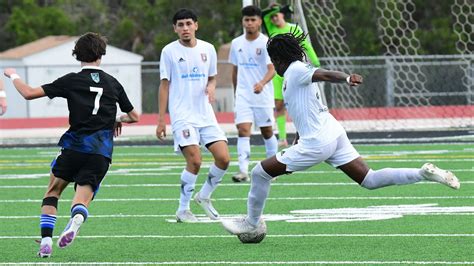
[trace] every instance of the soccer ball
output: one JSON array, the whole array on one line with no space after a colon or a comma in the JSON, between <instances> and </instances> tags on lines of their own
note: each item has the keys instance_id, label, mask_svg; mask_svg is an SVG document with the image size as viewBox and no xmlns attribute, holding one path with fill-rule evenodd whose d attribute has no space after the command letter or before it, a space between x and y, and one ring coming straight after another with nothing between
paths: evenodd
<instances>
[{"instance_id":1,"label":"soccer ball","mask_svg":"<svg viewBox=\"0 0 474 266\"><path fill-rule=\"evenodd\" d=\"M266 224L264 220L262 220L259 224L257 231L252 233L246 233L237 235L237 236L242 243L247 244L253 244L260 243L265 237L267 232L267 228Z\"/></svg>"}]
</instances>

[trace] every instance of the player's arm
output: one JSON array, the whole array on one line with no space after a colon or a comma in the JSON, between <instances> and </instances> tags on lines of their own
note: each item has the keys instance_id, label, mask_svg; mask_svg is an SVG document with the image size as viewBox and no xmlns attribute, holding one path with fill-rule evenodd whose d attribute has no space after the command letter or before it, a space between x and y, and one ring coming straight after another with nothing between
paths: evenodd
<instances>
[{"instance_id":1,"label":"player's arm","mask_svg":"<svg viewBox=\"0 0 474 266\"><path fill-rule=\"evenodd\" d=\"M165 136L166 138L166 120L165 120L169 94L169 80L167 79L162 79L160 83L158 98L159 113L158 116L158 125L156 131L156 135L160 140L164 139Z\"/></svg>"},{"instance_id":2,"label":"player's arm","mask_svg":"<svg viewBox=\"0 0 474 266\"><path fill-rule=\"evenodd\" d=\"M235 94L237 87L237 83L238 67L235 65L233 65L231 79L232 77L232 82L234 90L234 94Z\"/></svg>"},{"instance_id":3,"label":"player's arm","mask_svg":"<svg viewBox=\"0 0 474 266\"><path fill-rule=\"evenodd\" d=\"M271 17L275 14L281 11L279 6L274 6L263 10L262 11L262 17L264 29L269 37L271 35L275 32L276 29L276 27L271 21Z\"/></svg>"},{"instance_id":4,"label":"player's arm","mask_svg":"<svg viewBox=\"0 0 474 266\"><path fill-rule=\"evenodd\" d=\"M349 75L343 72L337 71L333 71L322 69L316 69L313 74L312 77L312 82L327 81L325 82L339 83L346 82L351 86L356 86L363 83L363 77L357 74L353 74Z\"/></svg>"},{"instance_id":5,"label":"player's arm","mask_svg":"<svg viewBox=\"0 0 474 266\"><path fill-rule=\"evenodd\" d=\"M0 79L0 115L2 115L6 112L7 108L6 93L5 94L3 79Z\"/></svg>"},{"instance_id":6,"label":"player's arm","mask_svg":"<svg viewBox=\"0 0 474 266\"><path fill-rule=\"evenodd\" d=\"M30 100L46 96L46 95L42 87L34 88L33 88L21 80L20 76L16 73L16 69L12 68L7 68L4 72L5 76L11 79L13 84L17 90L26 100Z\"/></svg>"},{"instance_id":7,"label":"player's arm","mask_svg":"<svg viewBox=\"0 0 474 266\"><path fill-rule=\"evenodd\" d=\"M139 121L139 116L138 112L134 109L131 110L131 111L127 113L117 117L117 121L115 122L130 123L135 123Z\"/></svg>"},{"instance_id":8,"label":"player's arm","mask_svg":"<svg viewBox=\"0 0 474 266\"><path fill-rule=\"evenodd\" d=\"M275 69L273 64L267 64L267 71L262 80L258 82L258 83L254 85L254 92L258 94L259 93L263 90L263 88L267 83L271 81L275 74Z\"/></svg>"},{"instance_id":9,"label":"player's arm","mask_svg":"<svg viewBox=\"0 0 474 266\"><path fill-rule=\"evenodd\" d=\"M211 76L208 78L208 82L206 88L206 92L208 96L209 100L209 102L213 102L215 101L215 97L216 81L216 76Z\"/></svg>"}]
</instances>

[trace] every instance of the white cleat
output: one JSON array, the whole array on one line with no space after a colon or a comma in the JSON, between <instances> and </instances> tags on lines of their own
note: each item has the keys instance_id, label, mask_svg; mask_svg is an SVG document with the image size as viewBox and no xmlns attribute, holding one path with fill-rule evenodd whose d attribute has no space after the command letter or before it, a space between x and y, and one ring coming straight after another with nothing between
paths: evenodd
<instances>
[{"instance_id":1,"label":"white cleat","mask_svg":"<svg viewBox=\"0 0 474 266\"><path fill-rule=\"evenodd\" d=\"M422 169L422 175L425 179L447 185L448 186L454 189L459 189L460 187L460 183L458 179L452 172L438 168L438 167L431 163L427 163L422 166L421 171Z\"/></svg>"},{"instance_id":2,"label":"white cleat","mask_svg":"<svg viewBox=\"0 0 474 266\"><path fill-rule=\"evenodd\" d=\"M183 211L177 211L176 214L176 219L178 223L194 223L198 222L198 220L190 210L185 210Z\"/></svg>"},{"instance_id":3,"label":"white cleat","mask_svg":"<svg viewBox=\"0 0 474 266\"><path fill-rule=\"evenodd\" d=\"M200 193L199 192L195 195L194 199L196 203L202 207L208 217L212 220L219 220L220 218L219 214L213 206L211 200L209 199L205 199L200 197Z\"/></svg>"},{"instance_id":4,"label":"white cleat","mask_svg":"<svg viewBox=\"0 0 474 266\"><path fill-rule=\"evenodd\" d=\"M248 174L246 173L241 172L237 173L232 176L232 180L235 182L246 182L250 180L250 178Z\"/></svg>"},{"instance_id":5,"label":"white cleat","mask_svg":"<svg viewBox=\"0 0 474 266\"><path fill-rule=\"evenodd\" d=\"M43 258L48 258L51 256L52 252L52 247L53 243L51 238L50 237L46 237L41 240L39 252L37 253L38 257Z\"/></svg>"},{"instance_id":6,"label":"white cleat","mask_svg":"<svg viewBox=\"0 0 474 266\"><path fill-rule=\"evenodd\" d=\"M68 246L73 242L77 235L81 225L83 224L84 220L84 216L80 214L76 214L73 218L71 218L68 224L60 236L57 242L58 247L60 248L64 248Z\"/></svg>"},{"instance_id":7,"label":"white cleat","mask_svg":"<svg viewBox=\"0 0 474 266\"><path fill-rule=\"evenodd\" d=\"M239 217L241 218L221 220L221 222L225 230L234 235L237 235L249 233L253 233L257 231L258 227L251 224L247 221L246 217Z\"/></svg>"}]
</instances>

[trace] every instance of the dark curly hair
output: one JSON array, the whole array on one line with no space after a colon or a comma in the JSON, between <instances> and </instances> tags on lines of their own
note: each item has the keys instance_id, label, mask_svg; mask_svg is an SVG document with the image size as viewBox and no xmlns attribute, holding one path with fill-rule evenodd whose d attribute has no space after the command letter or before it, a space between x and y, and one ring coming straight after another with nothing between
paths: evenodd
<instances>
[{"instance_id":1,"label":"dark curly hair","mask_svg":"<svg viewBox=\"0 0 474 266\"><path fill-rule=\"evenodd\" d=\"M270 38L267 43L267 49L268 53L272 60L277 62L290 64L295 61L304 61L306 57L303 41L307 38L307 34L303 32L299 32L296 25L289 33L275 35Z\"/></svg>"},{"instance_id":2,"label":"dark curly hair","mask_svg":"<svg viewBox=\"0 0 474 266\"><path fill-rule=\"evenodd\" d=\"M72 52L72 55L75 56L78 61L85 62L93 62L101 58L106 52L107 39L103 36L98 33L88 32L83 35L76 41L75 46Z\"/></svg>"}]
</instances>

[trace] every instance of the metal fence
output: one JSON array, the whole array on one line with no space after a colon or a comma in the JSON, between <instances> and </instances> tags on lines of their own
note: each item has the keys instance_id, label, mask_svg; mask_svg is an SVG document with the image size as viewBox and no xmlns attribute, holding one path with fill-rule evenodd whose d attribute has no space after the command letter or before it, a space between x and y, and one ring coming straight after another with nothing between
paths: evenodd
<instances>
[{"instance_id":1,"label":"metal fence","mask_svg":"<svg viewBox=\"0 0 474 266\"><path fill-rule=\"evenodd\" d=\"M426 56L385 56L330 58L320 58L322 67L326 69L335 69L338 60L344 60L346 66L354 73L362 74L365 83L357 88L344 87L342 93L349 99L344 102L338 96L336 86L328 83L322 85L329 108L354 107L382 107L460 105L471 105L474 101L474 67L473 63L474 55L428 55ZM143 113L157 113L157 93L159 85L159 62L142 62L142 79ZM217 99L218 111L233 111L233 93L230 83L230 71L222 71L228 63L224 61L218 62L219 75L218 91L225 91L225 93L217 93ZM351 102L349 106L345 106L347 101ZM424 101L415 100L420 98Z\"/></svg>"}]
</instances>

